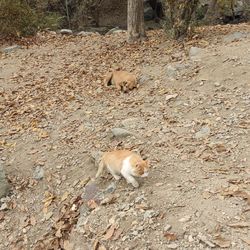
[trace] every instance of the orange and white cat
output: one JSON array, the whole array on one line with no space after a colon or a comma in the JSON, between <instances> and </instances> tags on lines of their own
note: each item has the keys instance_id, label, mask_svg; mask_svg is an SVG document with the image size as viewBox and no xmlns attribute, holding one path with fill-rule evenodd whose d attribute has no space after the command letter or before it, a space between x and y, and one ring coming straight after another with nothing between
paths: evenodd
<instances>
[{"instance_id":1,"label":"orange and white cat","mask_svg":"<svg viewBox=\"0 0 250 250\"><path fill-rule=\"evenodd\" d=\"M138 83L135 75L126 71L116 70L113 71L108 73L104 79L104 84L107 86L112 85L112 84L116 86L117 89L121 91L126 92L133 89L138 87Z\"/></svg>"},{"instance_id":2,"label":"orange and white cat","mask_svg":"<svg viewBox=\"0 0 250 250\"><path fill-rule=\"evenodd\" d=\"M126 179L128 183L131 183L135 188L139 187L139 184L134 177L144 177L148 176L148 173L149 165L147 160L143 160L139 155L134 152L127 150L114 150L116 151L108 152L104 153L101 159L98 170L96 176L97 179L101 174L105 166L108 170L116 180L119 180L122 176Z\"/></svg>"}]
</instances>

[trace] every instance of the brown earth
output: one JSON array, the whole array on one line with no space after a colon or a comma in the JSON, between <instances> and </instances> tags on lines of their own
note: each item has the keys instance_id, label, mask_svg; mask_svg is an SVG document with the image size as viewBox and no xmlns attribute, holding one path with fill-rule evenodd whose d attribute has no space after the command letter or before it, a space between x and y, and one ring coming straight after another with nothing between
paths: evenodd
<instances>
[{"instance_id":1,"label":"brown earth","mask_svg":"<svg viewBox=\"0 0 250 250\"><path fill-rule=\"evenodd\" d=\"M37 43L9 54L1 54L0 67L0 158L12 186L12 194L0 201L0 249L59 249L59 245L64 249L211 249L250 249L250 178L250 154L249 145L250 111L249 72L250 52L250 26L245 24L234 26L223 26L201 28L193 38L181 44L169 42L162 31L149 32L149 41L136 45L126 45L124 32L107 36L92 35L84 37L65 36L43 33L38 35ZM115 148L135 149L150 160L151 166L150 176L142 181L139 189L134 189L123 180L116 182L107 174L98 181L87 181L96 174L94 159L99 152ZM140 89L124 94L102 85L103 75L112 67L119 65L124 69L137 73L140 79ZM112 136L112 128L123 128L129 133L126 137ZM239 38L234 39L235 31L241 31ZM194 48L189 52L191 45L202 49Z\"/></svg>"}]
</instances>

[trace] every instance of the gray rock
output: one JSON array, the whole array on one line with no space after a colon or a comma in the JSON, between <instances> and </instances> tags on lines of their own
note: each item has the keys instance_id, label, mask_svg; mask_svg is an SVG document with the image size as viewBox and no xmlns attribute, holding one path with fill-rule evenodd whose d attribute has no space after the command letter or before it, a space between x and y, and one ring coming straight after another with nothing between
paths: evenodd
<instances>
[{"instance_id":1,"label":"gray rock","mask_svg":"<svg viewBox=\"0 0 250 250\"><path fill-rule=\"evenodd\" d=\"M148 21L153 20L154 16L154 11L151 6L146 6L144 9L144 17L145 21Z\"/></svg>"},{"instance_id":2,"label":"gray rock","mask_svg":"<svg viewBox=\"0 0 250 250\"><path fill-rule=\"evenodd\" d=\"M0 164L0 198L1 198L7 195L10 189L10 185L8 183L6 178L5 173L2 166Z\"/></svg>"},{"instance_id":3,"label":"gray rock","mask_svg":"<svg viewBox=\"0 0 250 250\"><path fill-rule=\"evenodd\" d=\"M119 138L126 137L130 135L131 135L133 134L129 131L125 129L121 128L115 128L111 129L112 134L116 137Z\"/></svg>"},{"instance_id":4,"label":"gray rock","mask_svg":"<svg viewBox=\"0 0 250 250\"><path fill-rule=\"evenodd\" d=\"M167 75L170 77L176 77L178 69L172 65L168 65L166 71L167 71Z\"/></svg>"},{"instance_id":5,"label":"gray rock","mask_svg":"<svg viewBox=\"0 0 250 250\"><path fill-rule=\"evenodd\" d=\"M125 32L118 27L116 27L111 29L106 33L106 35L110 35L114 33L118 33Z\"/></svg>"},{"instance_id":6,"label":"gray rock","mask_svg":"<svg viewBox=\"0 0 250 250\"><path fill-rule=\"evenodd\" d=\"M247 34L242 32L234 32L234 33L224 36L223 41L224 42L228 43L237 41L243 38L246 38L247 36Z\"/></svg>"},{"instance_id":7,"label":"gray rock","mask_svg":"<svg viewBox=\"0 0 250 250\"><path fill-rule=\"evenodd\" d=\"M149 219L155 217L160 213L158 212L153 211L155 210L147 210L144 214L144 220Z\"/></svg>"},{"instance_id":8,"label":"gray rock","mask_svg":"<svg viewBox=\"0 0 250 250\"><path fill-rule=\"evenodd\" d=\"M40 180L44 178L44 170L41 166L37 166L35 169L34 173L33 174L33 178L37 180Z\"/></svg>"},{"instance_id":9,"label":"gray rock","mask_svg":"<svg viewBox=\"0 0 250 250\"><path fill-rule=\"evenodd\" d=\"M61 29L60 32L61 34L68 35L72 35L73 33L73 31L69 29Z\"/></svg>"},{"instance_id":10,"label":"gray rock","mask_svg":"<svg viewBox=\"0 0 250 250\"><path fill-rule=\"evenodd\" d=\"M174 243L170 243L172 244L168 244L167 247L166 245L167 249L177 249L178 247L178 245Z\"/></svg>"},{"instance_id":11,"label":"gray rock","mask_svg":"<svg viewBox=\"0 0 250 250\"><path fill-rule=\"evenodd\" d=\"M7 47L2 49L1 51L4 53L10 53L22 48L21 46L17 45L12 45L14 46Z\"/></svg>"},{"instance_id":12,"label":"gray rock","mask_svg":"<svg viewBox=\"0 0 250 250\"><path fill-rule=\"evenodd\" d=\"M142 118L138 118L134 117L135 118L128 118L122 121L121 123L124 127L129 129L144 128L145 126L143 122L142 123Z\"/></svg>"},{"instance_id":13,"label":"gray rock","mask_svg":"<svg viewBox=\"0 0 250 250\"><path fill-rule=\"evenodd\" d=\"M203 51L203 49L196 47L191 47L189 53L189 58L194 61L200 60L200 58L199 58L201 54Z\"/></svg>"},{"instance_id":14,"label":"gray rock","mask_svg":"<svg viewBox=\"0 0 250 250\"><path fill-rule=\"evenodd\" d=\"M116 186L115 182L113 182L106 188L105 193L112 193L116 190Z\"/></svg>"},{"instance_id":15,"label":"gray rock","mask_svg":"<svg viewBox=\"0 0 250 250\"><path fill-rule=\"evenodd\" d=\"M206 126L204 127L202 127L200 131L199 131L195 134L195 138L198 139L204 138L209 136L210 132L210 128Z\"/></svg>"},{"instance_id":16,"label":"gray rock","mask_svg":"<svg viewBox=\"0 0 250 250\"><path fill-rule=\"evenodd\" d=\"M166 224L164 228L164 232L165 232L169 231L172 227L170 224Z\"/></svg>"},{"instance_id":17,"label":"gray rock","mask_svg":"<svg viewBox=\"0 0 250 250\"><path fill-rule=\"evenodd\" d=\"M89 36L94 34L98 34L99 33L93 32L82 31L76 34L79 36Z\"/></svg>"}]
</instances>

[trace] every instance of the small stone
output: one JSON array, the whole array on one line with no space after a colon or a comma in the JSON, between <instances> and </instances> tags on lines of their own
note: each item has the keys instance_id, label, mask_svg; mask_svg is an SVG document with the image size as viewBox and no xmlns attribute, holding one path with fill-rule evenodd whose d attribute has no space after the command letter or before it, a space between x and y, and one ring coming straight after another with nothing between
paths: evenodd
<instances>
[{"instance_id":1,"label":"small stone","mask_svg":"<svg viewBox=\"0 0 250 250\"><path fill-rule=\"evenodd\" d=\"M116 137L119 138L126 137L130 135L132 135L132 133L125 129L119 128L114 128L112 129L111 130L112 134Z\"/></svg>"},{"instance_id":2,"label":"small stone","mask_svg":"<svg viewBox=\"0 0 250 250\"><path fill-rule=\"evenodd\" d=\"M191 217L191 216L188 215L184 217L180 219L179 218L179 222L186 222L190 221Z\"/></svg>"},{"instance_id":3,"label":"small stone","mask_svg":"<svg viewBox=\"0 0 250 250\"><path fill-rule=\"evenodd\" d=\"M21 46L17 45L12 45L14 46L7 47L2 49L1 51L4 53L10 53L22 48Z\"/></svg>"},{"instance_id":4,"label":"small stone","mask_svg":"<svg viewBox=\"0 0 250 250\"><path fill-rule=\"evenodd\" d=\"M96 32L92 32L82 31L76 34L79 36L87 36L91 35L96 34Z\"/></svg>"},{"instance_id":5,"label":"small stone","mask_svg":"<svg viewBox=\"0 0 250 250\"><path fill-rule=\"evenodd\" d=\"M33 177L34 179L39 180L43 179L44 177L44 170L41 166L37 166L34 172Z\"/></svg>"},{"instance_id":6,"label":"small stone","mask_svg":"<svg viewBox=\"0 0 250 250\"><path fill-rule=\"evenodd\" d=\"M219 87L220 85L220 83L218 82L216 82L214 83L215 87Z\"/></svg>"},{"instance_id":7,"label":"small stone","mask_svg":"<svg viewBox=\"0 0 250 250\"><path fill-rule=\"evenodd\" d=\"M206 126L204 127L203 127L199 130L201 131L199 131L195 134L195 138L198 139L204 138L209 136L210 132L210 128Z\"/></svg>"},{"instance_id":8,"label":"small stone","mask_svg":"<svg viewBox=\"0 0 250 250\"><path fill-rule=\"evenodd\" d=\"M169 231L172 227L170 224L166 224L164 228L164 232L165 232Z\"/></svg>"},{"instance_id":9,"label":"small stone","mask_svg":"<svg viewBox=\"0 0 250 250\"><path fill-rule=\"evenodd\" d=\"M168 249L177 249L178 247L178 245L174 243L166 245Z\"/></svg>"},{"instance_id":10,"label":"small stone","mask_svg":"<svg viewBox=\"0 0 250 250\"><path fill-rule=\"evenodd\" d=\"M112 193L116 190L116 186L115 182L113 182L106 188L105 193Z\"/></svg>"},{"instance_id":11,"label":"small stone","mask_svg":"<svg viewBox=\"0 0 250 250\"><path fill-rule=\"evenodd\" d=\"M0 198L4 197L5 196L9 193L10 187L10 186L7 181L3 167L0 164Z\"/></svg>"},{"instance_id":12,"label":"small stone","mask_svg":"<svg viewBox=\"0 0 250 250\"><path fill-rule=\"evenodd\" d=\"M7 210L8 208L7 204L5 203L3 203L0 208L0 211Z\"/></svg>"},{"instance_id":13,"label":"small stone","mask_svg":"<svg viewBox=\"0 0 250 250\"><path fill-rule=\"evenodd\" d=\"M203 49L196 47L191 47L189 52L189 56L191 60L195 61L199 60L199 56L201 53L202 51L203 53Z\"/></svg>"},{"instance_id":14,"label":"small stone","mask_svg":"<svg viewBox=\"0 0 250 250\"><path fill-rule=\"evenodd\" d=\"M73 31L69 29L61 29L60 32L61 34L68 35L72 35L73 33Z\"/></svg>"},{"instance_id":15,"label":"small stone","mask_svg":"<svg viewBox=\"0 0 250 250\"><path fill-rule=\"evenodd\" d=\"M159 213L154 211L155 210L147 210L144 214L144 220L147 219L149 219L157 216Z\"/></svg>"},{"instance_id":16,"label":"small stone","mask_svg":"<svg viewBox=\"0 0 250 250\"><path fill-rule=\"evenodd\" d=\"M248 35L242 32L234 32L234 33L226 35L225 37L224 35L223 42L224 42L228 43L237 41L241 39L242 38L246 38L247 36Z\"/></svg>"}]
</instances>

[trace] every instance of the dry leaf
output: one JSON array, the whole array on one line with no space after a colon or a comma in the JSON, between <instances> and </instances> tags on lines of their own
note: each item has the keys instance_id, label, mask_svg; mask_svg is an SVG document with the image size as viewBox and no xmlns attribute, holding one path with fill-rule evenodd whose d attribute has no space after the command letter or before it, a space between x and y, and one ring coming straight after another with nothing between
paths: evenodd
<instances>
[{"instance_id":1,"label":"dry leaf","mask_svg":"<svg viewBox=\"0 0 250 250\"><path fill-rule=\"evenodd\" d=\"M65 240L63 243L64 250L73 250L74 248L73 249L73 244L68 241L70 240Z\"/></svg>"},{"instance_id":2,"label":"dry leaf","mask_svg":"<svg viewBox=\"0 0 250 250\"><path fill-rule=\"evenodd\" d=\"M102 245L100 245L98 249L99 250L107 250L106 247L105 247Z\"/></svg>"},{"instance_id":3,"label":"dry leaf","mask_svg":"<svg viewBox=\"0 0 250 250\"><path fill-rule=\"evenodd\" d=\"M87 202L87 206L88 204L89 208L94 209L99 206L98 205L95 201L96 200L90 200Z\"/></svg>"},{"instance_id":4,"label":"dry leaf","mask_svg":"<svg viewBox=\"0 0 250 250\"><path fill-rule=\"evenodd\" d=\"M220 236L220 235L216 237L213 241L215 244L222 248L227 248L231 246L231 242L230 241L223 238Z\"/></svg>"},{"instance_id":5,"label":"dry leaf","mask_svg":"<svg viewBox=\"0 0 250 250\"><path fill-rule=\"evenodd\" d=\"M248 244L249 246L250 244L250 239L248 238L241 237L241 240Z\"/></svg>"},{"instance_id":6,"label":"dry leaf","mask_svg":"<svg viewBox=\"0 0 250 250\"><path fill-rule=\"evenodd\" d=\"M116 230L114 234L113 240L117 240L121 235L123 231L123 230L124 229L120 228Z\"/></svg>"},{"instance_id":7,"label":"dry leaf","mask_svg":"<svg viewBox=\"0 0 250 250\"><path fill-rule=\"evenodd\" d=\"M112 195L111 195L107 197L102 200L100 204L103 205L111 204L115 202L116 198L116 196Z\"/></svg>"},{"instance_id":8,"label":"dry leaf","mask_svg":"<svg viewBox=\"0 0 250 250\"><path fill-rule=\"evenodd\" d=\"M95 240L93 246L93 250L98 250L99 245L99 241L97 240Z\"/></svg>"},{"instance_id":9,"label":"dry leaf","mask_svg":"<svg viewBox=\"0 0 250 250\"><path fill-rule=\"evenodd\" d=\"M170 95L166 95L165 99L167 100L165 101L168 101L177 97L179 95L177 94L172 94Z\"/></svg>"},{"instance_id":10,"label":"dry leaf","mask_svg":"<svg viewBox=\"0 0 250 250\"><path fill-rule=\"evenodd\" d=\"M66 191L62 196L61 198L61 202L65 201L68 197L69 193L69 192Z\"/></svg>"},{"instance_id":11,"label":"dry leaf","mask_svg":"<svg viewBox=\"0 0 250 250\"><path fill-rule=\"evenodd\" d=\"M0 211L0 221L2 221L4 219L5 215L6 214L2 211Z\"/></svg>"},{"instance_id":12,"label":"dry leaf","mask_svg":"<svg viewBox=\"0 0 250 250\"><path fill-rule=\"evenodd\" d=\"M30 223L32 226L36 225L36 221L37 222L35 217L33 215L30 219Z\"/></svg>"},{"instance_id":13,"label":"dry leaf","mask_svg":"<svg viewBox=\"0 0 250 250\"><path fill-rule=\"evenodd\" d=\"M248 222L236 222L238 223L232 223L227 225L234 228L239 228L250 227L250 223Z\"/></svg>"},{"instance_id":14,"label":"dry leaf","mask_svg":"<svg viewBox=\"0 0 250 250\"><path fill-rule=\"evenodd\" d=\"M169 232L165 232L164 235L165 238L170 241L174 241L177 240L177 235L174 233Z\"/></svg>"},{"instance_id":15,"label":"dry leaf","mask_svg":"<svg viewBox=\"0 0 250 250\"><path fill-rule=\"evenodd\" d=\"M105 240L109 240L113 235L115 231L116 227L114 224L112 225L111 225L107 231L106 232L106 233L103 238Z\"/></svg>"}]
</instances>

